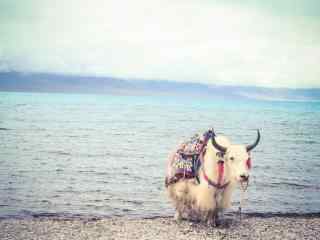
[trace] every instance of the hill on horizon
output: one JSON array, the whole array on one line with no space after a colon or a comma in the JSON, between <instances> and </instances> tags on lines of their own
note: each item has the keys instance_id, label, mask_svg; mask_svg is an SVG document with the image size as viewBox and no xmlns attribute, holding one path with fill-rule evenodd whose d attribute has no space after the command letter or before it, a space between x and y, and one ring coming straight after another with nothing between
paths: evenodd
<instances>
[{"instance_id":1,"label":"hill on horizon","mask_svg":"<svg viewBox=\"0 0 320 240\"><path fill-rule=\"evenodd\" d=\"M48 73L31 73L9 72L0 72L0 91L35 92L50 92L73 93L113 94L134 95L185 95L224 99L248 99L278 101L320 101L320 89L300 89L278 88L272 88L249 86L230 86L212 85L200 83L195 83L179 82L164 80L132 80L109 77L87 76L68 75Z\"/></svg>"}]
</instances>

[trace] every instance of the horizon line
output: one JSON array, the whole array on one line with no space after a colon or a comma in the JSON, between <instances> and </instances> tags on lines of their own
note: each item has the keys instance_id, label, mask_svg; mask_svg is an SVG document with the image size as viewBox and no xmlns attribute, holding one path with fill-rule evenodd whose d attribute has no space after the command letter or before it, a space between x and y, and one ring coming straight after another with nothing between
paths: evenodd
<instances>
[{"instance_id":1,"label":"horizon line","mask_svg":"<svg viewBox=\"0 0 320 240\"><path fill-rule=\"evenodd\" d=\"M234 87L253 88L276 89L299 90L320 90L320 86L318 87L290 87L282 86L274 87L270 86L252 85L241 84L237 85L233 84L219 84L207 83L192 81L180 81L172 79L152 79L132 77L132 78L123 77L107 75L104 74L102 75L86 73L85 74L68 72L66 73L61 72L39 71L28 71L6 70L0 70L0 74L7 73L14 73L24 75L39 75L44 74L60 76L84 77L101 78L109 78L114 79L120 81L135 81L156 82L160 82L175 83L185 85L197 84L197 85L209 87L211 86L218 87Z\"/></svg>"}]
</instances>

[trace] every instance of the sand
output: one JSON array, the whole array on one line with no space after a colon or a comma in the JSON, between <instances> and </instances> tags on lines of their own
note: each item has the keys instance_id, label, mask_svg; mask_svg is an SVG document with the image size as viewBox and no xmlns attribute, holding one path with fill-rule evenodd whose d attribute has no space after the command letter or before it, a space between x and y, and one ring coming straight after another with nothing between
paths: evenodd
<instances>
[{"instance_id":1,"label":"sand","mask_svg":"<svg viewBox=\"0 0 320 240\"><path fill-rule=\"evenodd\" d=\"M240 223L238 216L234 216L224 220L221 226L217 227L209 227L204 224L185 221L177 224L172 217L159 217L151 219L132 219L125 217L107 218L99 219L93 218L69 219L65 219L50 217L46 217L22 219L4 219L0 220L0 240L9 239L66 239L70 240L75 239L79 240L86 239L134 239L171 240L216 239L316 239L320 239L320 217L318 213L317 215L301 216L276 216L270 217L244 216Z\"/></svg>"}]
</instances>

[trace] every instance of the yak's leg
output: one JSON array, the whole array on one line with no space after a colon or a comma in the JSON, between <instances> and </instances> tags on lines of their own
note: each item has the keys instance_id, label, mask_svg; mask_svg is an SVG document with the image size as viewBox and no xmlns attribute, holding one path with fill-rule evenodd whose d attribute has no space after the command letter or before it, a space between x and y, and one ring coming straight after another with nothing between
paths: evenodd
<instances>
[{"instance_id":1,"label":"yak's leg","mask_svg":"<svg viewBox=\"0 0 320 240\"><path fill-rule=\"evenodd\" d=\"M177 222L181 222L183 218L185 211L185 209L186 207L184 202L179 202L181 203L177 203L176 208L176 210L174 218Z\"/></svg>"},{"instance_id":2,"label":"yak's leg","mask_svg":"<svg viewBox=\"0 0 320 240\"><path fill-rule=\"evenodd\" d=\"M209 216L206 223L207 223L208 227L209 226L215 227L216 226L215 223L215 216Z\"/></svg>"},{"instance_id":3,"label":"yak's leg","mask_svg":"<svg viewBox=\"0 0 320 240\"><path fill-rule=\"evenodd\" d=\"M214 210L209 212L207 215L206 220L207 225L213 226L216 227L220 225L221 225L221 221L220 216L222 216L218 213L222 210L217 208L217 209Z\"/></svg>"},{"instance_id":4,"label":"yak's leg","mask_svg":"<svg viewBox=\"0 0 320 240\"><path fill-rule=\"evenodd\" d=\"M180 222L182 221L182 215L179 210L176 210L174 217L175 221L179 223Z\"/></svg>"},{"instance_id":5,"label":"yak's leg","mask_svg":"<svg viewBox=\"0 0 320 240\"><path fill-rule=\"evenodd\" d=\"M185 218L187 219L189 218L192 207L192 200L190 195L189 186L189 182L185 180L186 181L176 183L175 188L175 203L176 207L175 220L178 222Z\"/></svg>"},{"instance_id":6,"label":"yak's leg","mask_svg":"<svg viewBox=\"0 0 320 240\"><path fill-rule=\"evenodd\" d=\"M220 206L222 209L226 209L231 208L231 202L232 192L234 191L235 185L231 183L224 189L224 190L222 194L222 200Z\"/></svg>"},{"instance_id":7,"label":"yak's leg","mask_svg":"<svg viewBox=\"0 0 320 240\"><path fill-rule=\"evenodd\" d=\"M221 220L219 214L220 216L219 211L219 209L217 209L214 214L214 224L215 226L219 226L221 224Z\"/></svg>"}]
</instances>

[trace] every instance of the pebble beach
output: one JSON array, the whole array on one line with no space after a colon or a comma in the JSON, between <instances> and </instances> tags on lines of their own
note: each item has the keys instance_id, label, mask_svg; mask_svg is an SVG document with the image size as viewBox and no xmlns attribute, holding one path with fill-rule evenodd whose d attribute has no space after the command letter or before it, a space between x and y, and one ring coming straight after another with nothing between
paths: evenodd
<instances>
[{"instance_id":1,"label":"pebble beach","mask_svg":"<svg viewBox=\"0 0 320 240\"><path fill-rule=\"evenodd\" d=\"M210 227L200 223L196 223L185 221L178 223L171 217L159 217L147 219L134 219L125 217L105 218L89 218L65 219L50 217L44 217L25 219L4 219L0 220L0 240L11 239L45 239L49 240L68 239L70 240L75 239L79 240L86 239L140 239L145 240L150 239L155 240L160 239L171 240L190 239L188 240L205 239L305 239L319 239L320 235L320 214L313 214L311 215L283 216L264 217L254 216L243 216L242 220L236 217L225 219L219 227Z\"/></svg>"}]
</instances>

